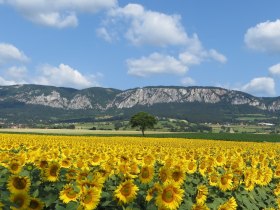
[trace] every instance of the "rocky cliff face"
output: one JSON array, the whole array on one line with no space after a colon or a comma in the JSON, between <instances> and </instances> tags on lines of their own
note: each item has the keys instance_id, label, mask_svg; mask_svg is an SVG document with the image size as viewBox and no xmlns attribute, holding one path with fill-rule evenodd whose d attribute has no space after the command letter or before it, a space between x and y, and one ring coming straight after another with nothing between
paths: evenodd
<instances>
[{"instance_id":1,"label":"rocky cliff face","mask_svg":"<svg viewBox=\"0 0 280 210\"><path fill-rule=\"evenodd\" d=\"M212 87L146 87L114 92L110 89L106 89L98 88L99 93L98 97L91 91L98 91L93 88L89 89L86 94L84 90L65 89L46 86L26 85L21 85L19 86L10 86L0 87L0 101L3 102L12 100L28 104L37 105L41 105L56 108L77 110L80 109L91 109L100 110L115 109L132 108L138 105L151 106L155 104L172 103L198 103L215 104L221 102L233 105L248 105L262 110L275 111L280 111L280 98L272 98L268 99L256 97L242 92Z\"/></svg>"}]
</instances>

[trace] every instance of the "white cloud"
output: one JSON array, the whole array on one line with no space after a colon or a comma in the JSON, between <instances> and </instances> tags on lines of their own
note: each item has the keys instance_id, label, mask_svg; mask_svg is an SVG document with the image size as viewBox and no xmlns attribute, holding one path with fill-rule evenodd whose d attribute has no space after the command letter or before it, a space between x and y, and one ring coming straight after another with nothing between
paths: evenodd
<instances>
[{"instance_id":1,"label":"white cloud","mask_svg":"<svg viewBox=\"0 0 280 210\"><path fill-rule=\"evenodd\" d=\"M142 5L138 4L129 4L122 8L119 7L112 9L109 16L115 20L116 18L121 20L118 22L122 22L128 23L128 28L125 33L125 37L134 45L152 45L156 46L179 45L186 44L189 39L181 23L181 17L178 15L169 15L153 11L146 10Z\"/></svg>"},{"instance_id":2,"label":"white cloud","mask_svg":"<svg viewBox=\"0 0 280 210\"><path fill-rule=\"evenodd\" d=\"M36 14L36 16L32 16L33 21L39 24L45 25L47 26L61 28L70 27L74 27L78 25L78 20L75 14L74 13L70 14L63 15L58 12L53 12L51 13L44 13Z\"/></svg>"},{"instance_id":3,"label":"white cloud","mask_svg":"<svg viewBox=\"0 0 280 210\"><path fill-rule=\"evenodd\" d=\"M34 83L38 84L47 85L61 86L65 87L86 88L84 87L98 86L98 84L96 81L92 81L92 76L87 77L83 75L77 70L69 66L64 64L60 64L58 67L54 67L49 65L45 65L40 68L39 76L36 78L34 78Z\"/></svg>"},{"instance_id":4,"label":"white cloud","mask_svg":"<svg viewBox=\"0 0 280 210\"><path fill-rule=\"evenodd\" d=\"M226 63L227 61L226 55L225 57L223 54L222 54L213 49L212 49L210 50L209 50L208 54L209 58L211 58L221 63Z\"/></svg>"},{"instance_id":5,"label":"white cloud","mask_svg":"<svg viewBox=\"0 0 280 210\"><path fill-rule=\"evenodd\" d=\"M26 77L27 75L28 70L27 69L25 66L13 66L9 68L8 68L6 72L6 74L10 77L18 79L22 79Z\"/></svg>"},{"instance_id":6,"label":"white cloud","mask_svg":"<svg viewBox=\"0 0 280 210\"><path fill-rule=\"evenodd\" d=\"M176 74L181 75L187 72L187 66L183 65L180 61L173 57L172 56L164 55L158 53L154 53L147 57L143 57L139 59L131 59L127 60L128 72L128 74L136 76L140 76L143 77L154 74Z\"/></svg>"},{"instance_id":7,"label":"white cloud","mask_svg":"<svg viewBox=\"0 0 280 210\"><path fill-rule=\"evenodd\" d=\"M185 77L181 79L181 84L185 86L192 86L196 84L196 81L193 79L189 77Z\"/></svg>"},{"instance_id":8,"label":"white cloud","mask_svg":"<svg viewBox=\"0 0 280 210\"><path fill-rule=\"evenodd\" d=\"M118 0L54 0L56 1L42 0L31 1L23 0L4 0L4 2L14 7L24 16L28 19L36 23L37 23L53 27L63 28L66 27L75 27L78 23L78 19L76 15L78 13L93 13L116 6Z\"/></svg>"},{"instance_id":9,"label":"white cloud","mask_svg":"<svg viewBox=\"0 0 280 210\"><path fill-rule=\"evenodd\" d=\"M252 79L249 83L240 88L241 90L252 94L261 95L266 95L273 96L276 94L275 87L275 82L273 78L267 77L260 77Z\"/></svg>"},{"instance_id":10,"label":"white cloud","mask_svg":"<svg viewBox=\"0 0 280 210\"><path fill-rule=\"evenodd\" d=\"M108 42L112 42L113 38L112 37L108 32L106 28L102 27L100 29L99 27L96 31L98 36L102 38L106 41Z\"/></svg>"},{"instance_id":11,"label":"white cloud","mask_svg":"<svg viewBox=\"0 0 280 210\"><path fill-rule=\"evenodd\" d=\"M15 81L7 80L0 76L0 84L4 86L5 86L8 85L6 86L10 85L14 85L17 83Z\"/></svg>"},{"instance_id":12,"label":"white cloud","mask_svg":"<svg viewBox=\"0 0 280 210\"><path fill-rule=\"evenodd\" d=\"M272 66L269 68L269 70L270 74L274 76L280 76L280 63L277 64Z\"/></svg>"},{"instance_id":13,"label":"white cloud","mask_svg":"<svg viewBox=\"0 0 280 210\"><path fill-rule=\"evenodd\" d=\"M265 21L267 22L260 23L255 26L248 29L246 33L244 38L246 45L250 48L254 50L265 52L280 53L280 21L279 19L273 22L271 21Z\"/></svg>"},{"instance_id":14,"label":"white cloud","mask_svg":"<svg viewBox=\"0 0 280 210\"><path fill-rule=\"evenodd\" d=\"M10 62L16 61L25 62L29 60L27 56L21 51L13 45L6 43L0 43L0 65L5 63Z\"/></svg>"},{"instance_id":15,"label":"white cloud","mask_svg":"<svg viewBox=\"0 0 280 210\"><path fill-rule=\"evenodd\" d=\"M185 51L179 54L179 58L184 64L189 65L198 65L202 62L206 60L212 59L217 61L221 63L226 63L227 61L227 57L213 49L208 50L203 47L197 35L195 33L192 39L189 39L189 42L187 47Z\"/></svg>"}]
</instances>

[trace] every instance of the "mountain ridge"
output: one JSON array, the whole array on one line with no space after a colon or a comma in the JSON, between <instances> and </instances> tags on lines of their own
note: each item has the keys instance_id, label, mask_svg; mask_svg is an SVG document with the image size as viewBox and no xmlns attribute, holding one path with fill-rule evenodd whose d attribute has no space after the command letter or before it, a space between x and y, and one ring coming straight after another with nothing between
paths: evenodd
<instances>
[{"instance_id":1,"label":"mountain ridge","mask_svg":"<svg viewBox=\"0 0 280 210\"><path fill-rule=\"evenodd\" d=\"M12 111L24 114L24 110L32 109L31 107L38 109L50 109L54 112L60 112L64 115L70 117L71 113L79 113L95 115L121 115L127 112L131 114L140 108L157 113L161 116L167 115L168 110L172 110L172 113L177 114L176 109L184 113L188 112L188 115L198 105L207 109L211 107L216 110L215 112L219 113L219 109L223 109L227 113L233 112L232 110L240 109L250 111L250 108L255 113L262 112L266 112L272 115L277 114L280 110L280 97L258 97L244 92L217 87L207 86L191 86L187 87L181 86L154 86L138 87L125 90L121 90L113 88L93 87L79 90L72 88L50 86L38 85L15 85L11 86L0 86L0 115L7 118ZM164 107L167 110L158 113L155 107L160 110ZM28 115L31 120L32 114ZM184 110L185 106L189 110ZM16 105L16 109L12 108Z\"/></svg>"}]
</instances>

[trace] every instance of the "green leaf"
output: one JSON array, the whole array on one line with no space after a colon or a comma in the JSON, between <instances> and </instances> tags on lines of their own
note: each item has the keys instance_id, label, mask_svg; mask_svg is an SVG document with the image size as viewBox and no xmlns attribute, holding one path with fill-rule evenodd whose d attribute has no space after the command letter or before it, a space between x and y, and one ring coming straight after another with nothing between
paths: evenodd
<instances>
[{"instance_id":1,"label":"green leaf","mask_svg":"<svg viewBox=\"0 0 280 210\"><path fill-rule=\"evenodd\" d=\"M66 210L68 209L58 204L56 204L55 209L58 210Z\"/></svg>"},{"instance_id":2,"label":"green leaf","mask_svg":"<svg viewBox=\"0 0 280 210\"><path fill-rule=\"evenodd\" d=\"M76 202L70 201L72 202L70 202L66 205L66 209L69 210L76 210L77 209L79 204Z\"/></svg>"},{"instance_id":3,"label":"green leaf","mask_svg":"<svg viewBox=\"0 0 280 210\"><path fill-rule=\"evenodd\" d=\"M37 188L32 194L32 196L36 198L37 197L39 196L39 190Z\"/></svg>"},{"instance_id":4,"label":"green leaf","mask_svg":"<svg viewBox=\"0 0 280 210\"><path fill-rule=\"evenodd\" d=\"M112 202L110 201L107 201L103 202L101 206L103 207L110 206L108 205Z\"/></svg>"},{"instance_id":5,"label":"green leaf","mask_svg":"<svg viewBox=\"0 0 280 210\"><path fill-rule=\"evenodd\" d=\"M23 170L20 172L20 176L30 177L30 172L27 170Z\"/></svg>"}]
</instances>

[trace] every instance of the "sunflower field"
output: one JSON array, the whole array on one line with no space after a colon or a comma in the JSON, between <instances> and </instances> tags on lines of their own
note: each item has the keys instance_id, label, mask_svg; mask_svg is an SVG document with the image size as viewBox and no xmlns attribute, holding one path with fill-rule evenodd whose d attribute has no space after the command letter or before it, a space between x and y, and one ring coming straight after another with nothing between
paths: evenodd
<instances>
[{"instance_id":1,"label":"sunflower field","mask_svg":"<svg viewBox=\"0 0 280 210\"><path fill-rule=\"evenodd\" d=\"M46 135L0 134L0 209L25 209L32 210L49 209L66 210L84 209L88 210L95 209L138 210L142 209L153 210L159 209L166 210L178 209L183 210L201 210L214 209L223 210L246 209L254 210L265 209L280 209L280 143L257 143L167 138L117 137L56 136Z\"/></svg>"}]
</instances>

